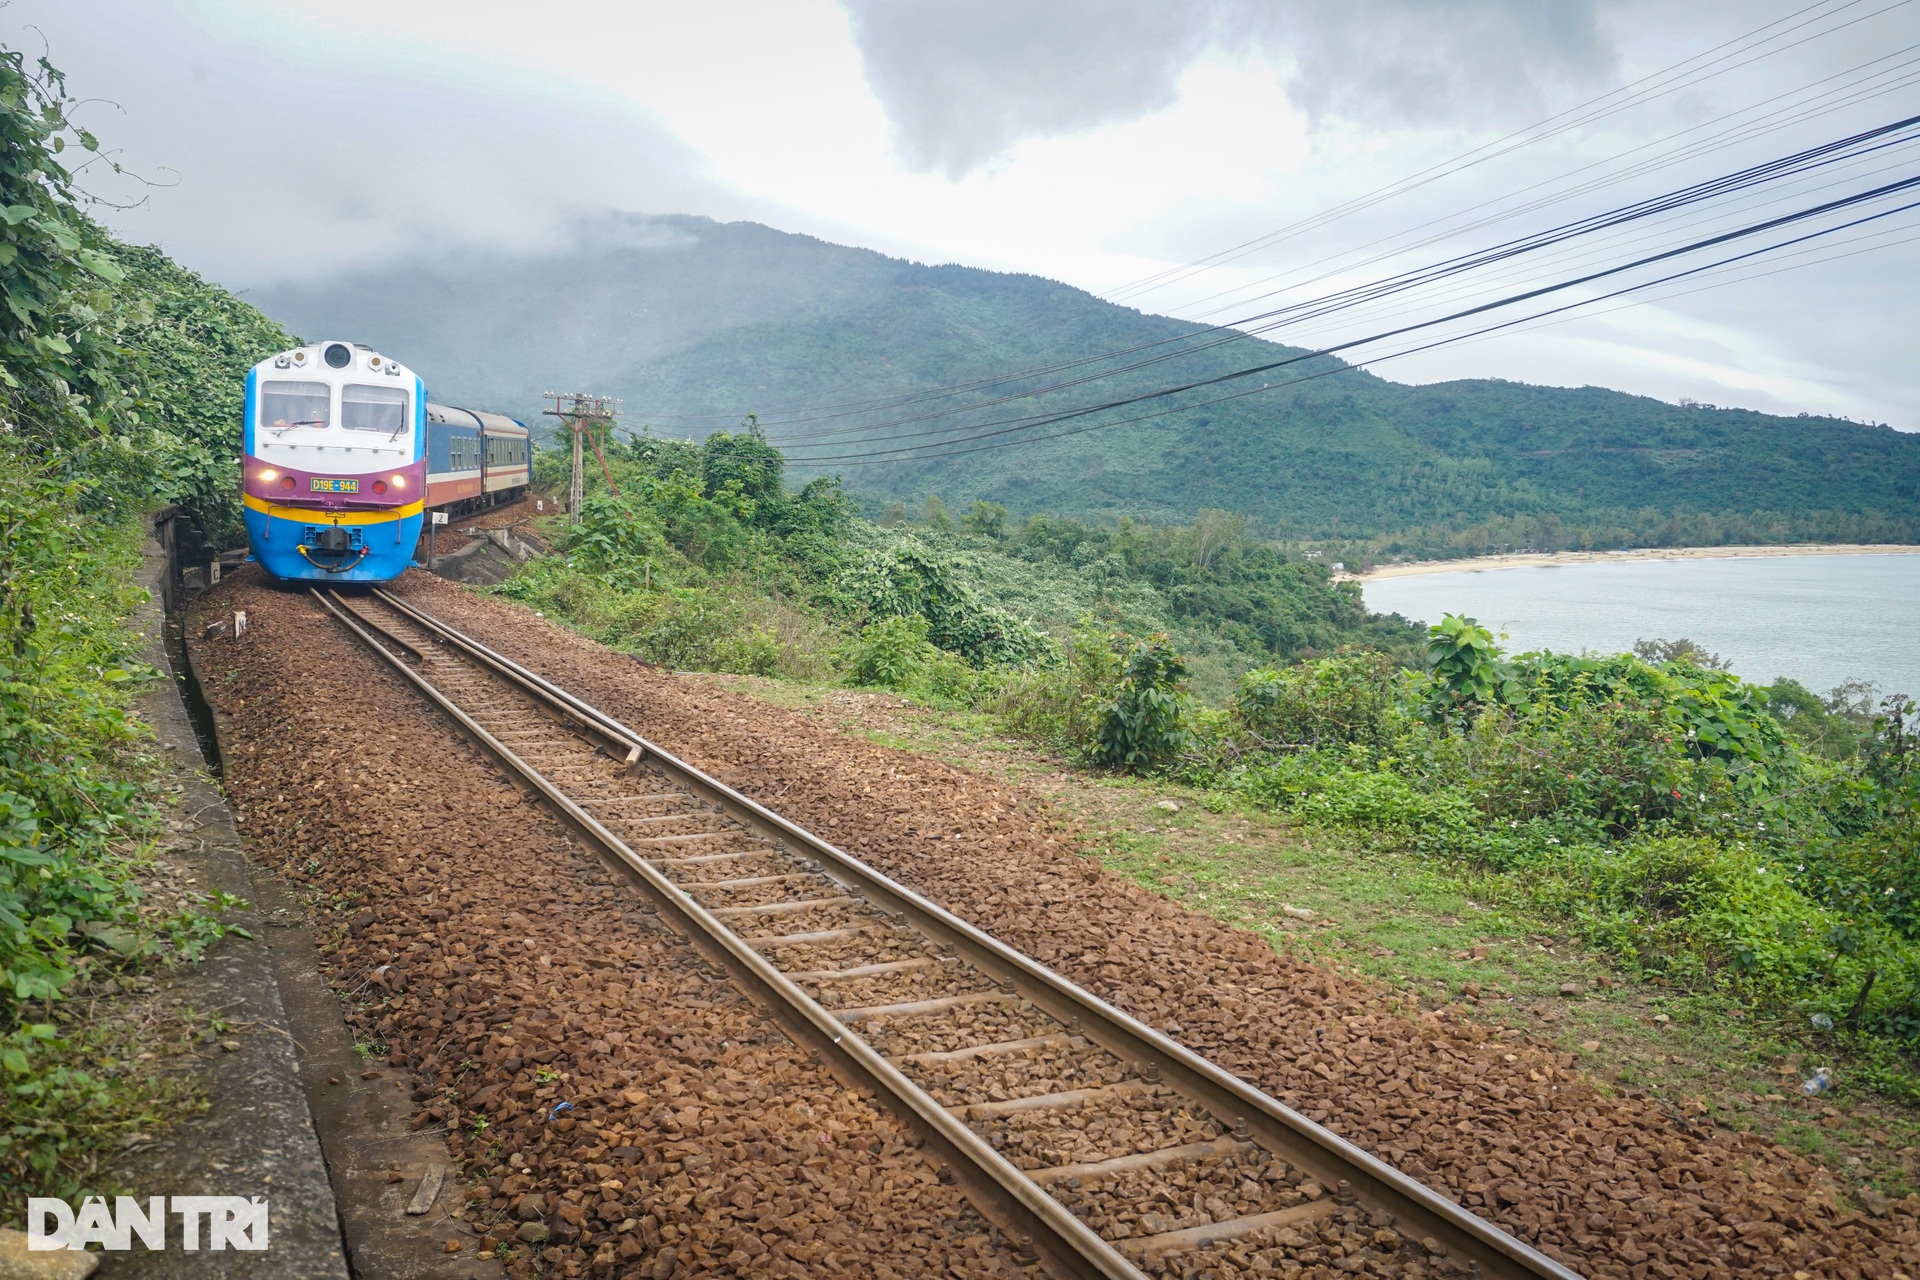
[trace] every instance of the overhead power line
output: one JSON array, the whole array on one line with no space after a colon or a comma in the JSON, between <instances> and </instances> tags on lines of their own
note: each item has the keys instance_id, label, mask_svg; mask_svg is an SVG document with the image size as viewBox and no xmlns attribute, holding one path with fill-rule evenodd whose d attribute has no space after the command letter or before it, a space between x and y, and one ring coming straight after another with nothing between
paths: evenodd
<instances>
[{"instance_id":1,"label":"overhead power line","mask_svg":"<svg viewBox=\"0 0 1920 1280\"><path fill-rule=\"evenodd\" d=\"M1645 103L1868 20L1910 2L1898 0L1788 44L1735 62L1739 53L1765 45L1856 7L1867 0L1847 0L1825 15L1806 17L1830 6L1830 0L1818 2L1525 127L1367 193L1250 240L1174 268L1167 269L1102 294L1110 301L1121 301L1230 262L1457 173L1465 171ZM1683 69L1707 61L1690 72Z\"/></svg>"},{"instance_id":2,"label":"overhead power line","mask_svg":"<svg viewBox=\"0 0 1920 1280\"><path fill-rule=\"evenodd\" d=\"M1089 425L1062 432L1003 441L998 438L1274 372L1542 298L1681 257L1920 188L1920 174L1601 270L1520 292L1438 317L1179 385L982 430L966 438L832 456L794 459L800 465L916 458L923 461L1010 445L1031 443L1190 410L1275 389L1269 384L1192 405L1176 406L1131 419ZM1287 386L1393 358L1400 358L1716 270L1920 208L1920 200L1910 202L1650 280L1637 282L1592 298L1577 299L1551 309L1445 337L1370 360L1352 362L1279 384Z\"/></svg>"},{"instance_id":3,"label":"overhead power line","mask_svg":"<svg viewBox=\"0 0 1920 1280\"><path fill-rule=\"evenodd\" d=\"M1466 276L1486 267L1720 198L1868 157L1892 147L1910 145L1920 133L1919 114L1614 209L1468 253L1239 320L1231 333L1114 368L974 403L924 412L886 422L848 425L825 430L769 433L783 447L800 450L820 447L820 442L872 435L876 432L949 418L1062 391L1178 359L1281 328L1325 319L1360 306L1413 293L1443 280ZM960 424L931 431L905 434L938 434L972 429Z\"/></svg>"},{"instance_id":4,"label":"overhead power line","mask_svg":"<svg viewBox=\"0 0 1920 1280\"><path fill-rule=\"evenodd\" d=\"M1920 58L1910 58L1920 44L1909 44L1904 48L1870 59L1837 73L1773 96L1690 127L1572 170L1562 175L1537 182L1494 200L1483 201L1466 209L1372 242L1355 251L1381 246L1428 228L1437 228L1468 213L1492 208L1524 195L1619 161L1669 142L1745 117L1753 117L1706 136L1699 136L1670 152L1649 155L1625 171L1604 177L1588 178L1570 190L1546 194L1526 203L1485 215L1473 223L1430 232L1427 237L1395 249L1380 249L1368 257L1342 267L1341 271L1354 271L1410 249L1422 248L1464 232L1508 221L1525 213L1579 196L1626 178L1649 173L1733 146L1767 132L1772 132L1862 103L1920 82L1920 74L1907 70L1920 64ZM1006 372L940 388L927 388L816 406L757 413L763 426L778 433L783 428L795 428L818 422L837 422L887 413L897 413L914 405L936 405L941 401L951 401L969 393L1013 386L1024 380L1080 368L1090 368L1145 351L1165 350L1171 358L1248 338L1266 330L1244 328L1268 313L1253 317L1238 317L1206 324L1204 328L1072 359ZM669 415L644 415L663 424L679 424L688 428L731 422L738 415L717 415L704 421L699 418L675 418ZM1300 280L1283 290L1269 290L1265 297L1300 288L1331 277L1334 272L1331 267L1317 276ZM1074 381L1079 384L1133 370L1138 365L1122 365ZM942 416L962 415L986 407L976 402L948 408ZM1059 388L1030 388L1019 395L1006 395L988 403L1005 403L1009 399L1046 393ZM1808 98L1797 104L1777 107L1765 115L1753 116L1762 107L1774 106L1792 98ZM1853 25L1853 21L1864 21L1897 6L1886 6L1850 20L1844 25ZM884 422L868 422L850 430L877 430L889 425ZM1240 294L1262 282L1255 282L1211 297L1224 297L1228 294ZM1337 255L1306 264L1306 269L1335 262ZM788 429L784 437L819 436L814 432L794 432ZM1290 273L1282 273L1262 280L1268 284ZM1903 58L1890 67L1883 63ZM1247 301L1258 301L1258 297L1237 303L1243 307ZM1206 314L1193 319L1206 319ZM848 432L832 432L845 436ZM1902 79L1884 79L1898 76Z\"/></svg>"}]
</instances>

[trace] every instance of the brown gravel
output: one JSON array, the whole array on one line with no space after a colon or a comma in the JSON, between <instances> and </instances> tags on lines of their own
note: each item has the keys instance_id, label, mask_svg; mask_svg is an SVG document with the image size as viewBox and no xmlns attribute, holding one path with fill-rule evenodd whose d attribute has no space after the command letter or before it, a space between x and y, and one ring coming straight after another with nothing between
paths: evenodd
<instances>
[{"instance_id":1,"label":"brown gravel","mask_svg":"<svg viewBox=\"0 0 1920 1280\"><path fill-rule=\"evenodd\" d=\"M435 555L448 556L476 540L463 531L469 529L513 529L516 536L537 546L543 541L532 532L532 522L553 515L557 509L555 501L543 494L530 494L511 503L463 516L451 516L448 524L440 527L433 537ZM414 559L424 564L427 555L429 527L424 520ZM545 502L545 512L536 511L536 500Z\"/></svg>"},{"instance_id":2,"label":"brown gravel","mask_svg":"<svg viewBox=\"0 0 1920 1280\"><path fill-rule=\"evenodd\" d=\"M639 903L474 751L433 725L419 699L301 594L268 586L251 566L230 578L202 608L249 611L245 641L198 644L195 658L212 702L229 720L226 784L252 855L309 891L333 978L372 1070L411 1084L416 1127L441 1129L472 1185L463 1251L510 1248L509 1274L581 1276L1011 1276L1021 1271L1009 1250L919 1151L913 1134L810 1062L685 945L639 911Z\"/></svg>"},{"instance_id":3,"label":"brown gravel","mask_svg":"<svg viewBox=\"0 0 1920 1280\"><path fill-rule=\"evenodd\" d=\"M930 760L832 733L796 714L643 668L514 606L410 573L402 594L607 710L654 740L1020 948L1585 1273L1603 1277L1776 1275L1881 1280L1920 1275L1920 1197L1854 1210L1824 1167L1764 1141L1671 1113L1651 1098L1603 1095L1544 1044L1504 1038L1450 1010L1410 1019L1382 989L1277 955L1263 939L1180 908L1094 866L1018 789ZM1341 1257L1364 1227L1338 1216L1296 1230L1303 1246Z\"/></svg>"},{"instance_id":4,"label":"brown gravel","mask_svg":"<svg viewBox=\"0 0 1920 1280\"><path fill-rule=\"evenodd\" d=\"M1010 1010L1024 1026L1045 1025L1045 1016L983 973L906 929L823 875L811 858L785 853L741 824L681 791L672 777L628 768L556 726L535 702L511 691L464 659L445 652L427 633L375 600L348 606L381 626L410 633L426 677L620 835L642 847L651 840L695 840L703 855L663 849L658 866L715 913L751 910L754 927L806 927L804 911L759 912L769 904L785 908L829 898L839 916L871 950L870 963L826 973L790 968L790 976L819 990L858 1030L895 1018L923 1037L942 1021L977 1030L965 1015L974 1005L989 1004ZM1055 1055L1032 1044L973 1055L964 1066L907 1058L902 1067L935 1088L989 1143L1031 1167L1074 1165L1081 1184L1103 1176L1085 1163L1145 1152L1185 1152L1202 1167L1223 1157L1212 1144L1228 1140L1213 1117L1195 1112L1170 1091L1148 1081L1128 1079L1135 1068L1070 1036L1056 1023L1049 1039L1069 1040L1080 1053L1065 1073L1051 1069ZM1188 1274L1195 1269L1187 1257L1200 1241L1146 1235L1144 1225L1163 1218L1161 1200L1137 1193L1126 1203L1088 1202L1152 1274ZM1249 1181L1233 1203L1217 1198L1187 1206L1186 1226L1206 1231L1224 1217L1292 1218L1287 1202L1266 1193L1267 1183ZM1422 1263L1421 1250L1362 1243L1362 1253L1346 1253L1343 1266L1403 1278L1408 1263ZM889 1009L904 1002L933 1003L908 1015L875 1013L846 1004L842 983L856 988L854 1003ZM1243 1271L1230 1255L1208 1268L1214 1280L1235 1280ZM738 877L739 871L766 871L769 856L784 860L784 873ZM921 953L892 964L875 965L916 941ZM1276 1237L1267 1248L1284 1272L1288 1254ZM1031 1105L1035 1094L1050 1100L1043 1108Z\"/></svg>"}]
</instances>

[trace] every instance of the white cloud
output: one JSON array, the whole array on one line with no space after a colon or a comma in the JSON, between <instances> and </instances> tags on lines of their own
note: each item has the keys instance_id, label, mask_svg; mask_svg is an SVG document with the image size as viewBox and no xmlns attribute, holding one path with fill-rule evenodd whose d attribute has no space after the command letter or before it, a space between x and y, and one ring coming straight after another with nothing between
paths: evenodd
<instances>
[{"instance_id":1,"label":"white cloud","mask_svg":"<svg viewBox=\"0 0 1920 1280\"><path fill-rule=\"evenodd\" d=\"M462 246L547 247L580 215L612 210L741 217L917 258L1039 273L1100 290L1257 236L1425 167L1775 16L1639 0L1370 0L1339 8L1287 0L982 0L961 6L887 0L718 0L714 3L486 0L14 0L0 15L12 43L38 48L28 24L43 29L78 93L115 98L126 110L92 107L96 127L138 172L180 174L139 209L105 215L125 235L159 241L189 264L239 286ZM1844 410L1920 427L1920 394L1903 375L1900 342L1920 307L1902 285L1920 262L1912 249L1665 304L1664 313L1726 335L1715 350L1674 350L1675 333L1649 309L1421 356L1393 376L1501 375L1543 382L1599 381L1662 395ZM1410 228L1920 38L1920 18L1903 10L1754 64L1495 164L1466 171L1135 303L1165 310ZM1688 179L1915 107L1912 89L1694 163L1657 181Z\"/></svg>"}]
</instances>

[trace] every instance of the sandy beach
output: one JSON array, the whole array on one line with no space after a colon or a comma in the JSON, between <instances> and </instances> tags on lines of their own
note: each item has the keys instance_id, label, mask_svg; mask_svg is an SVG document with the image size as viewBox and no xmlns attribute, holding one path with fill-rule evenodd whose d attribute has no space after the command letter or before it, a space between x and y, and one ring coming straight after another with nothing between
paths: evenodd
<instances>
[{"instance_id":1,"label":"sandy beach","mask_svg":"<svg viewBox=\"0 0 1920 1280\"><path fill-rule=\"evenodd\" d=\"M1390 578L1456 572L1474 572L1513 568L1557 566L1592 563L1621 563L1633 561L1765 558L1849 555L1920 555L1920 546L1888 544L1794 544L1790 545L1735 546L1688 548L1646 548L1614 551L1508 554L1457 559L1381 565L1363 574L1339 574L1338 579L1366 582Z\"/></svg>"}]
</instances>

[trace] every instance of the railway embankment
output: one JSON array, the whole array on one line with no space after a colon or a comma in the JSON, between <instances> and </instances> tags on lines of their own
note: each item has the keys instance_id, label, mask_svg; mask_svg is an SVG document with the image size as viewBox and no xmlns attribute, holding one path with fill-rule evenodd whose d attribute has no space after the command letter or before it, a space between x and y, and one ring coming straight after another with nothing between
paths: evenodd
<instances>
[{"instance_id":1,"label":"railway embankment","mask_svg":"<svg viewBox=\"0 0 1920 1280\"><path fill-rule=\"evenodd\" d=\"M376 1072L408 1089L414 1131L440 1137L470 1197L445 1248L506 1255L510 1272L670 1276L764 1268L767 1274L1011 1274L1028 1264L984 1227L893 1118L834 1082L676 938L669 936L497 772L431 722L424 704L305 599L243 575L215 594L216 607L250 609L250 634L207 673L210 695L235 728L228 783L253 852L309 894L325 969ZM1179 907L1082 857L1075 835L1020 788L832 730L767 704L643 667L515 607L413 572L398 592L1166 1033L1585 1274L1626 1278L1769 1274L1894 1279L1920 1267L1920 1200L1856 1202L1819 1163L1644 1097L1600 1089L1550 1043L1490 1026L1453 1006L1416 1015L1388 988L1276 953L1266 939ZM1363 1260L1338 1230L1296 1237L1267 1269L1290 1275ZM1245 1273L1230 1252L1207 1260L1222 1275Z\"/></svg>"},{"instance_id":2,"label":"railway embankment","mask_svg":"<svg viewBox=\"0 0 1920 1280\"><path fill-rule=\"evenodd\" d=\"M1871 1197L1856 1203L1821 1163L1646 1096L1598 1087L1549 1044L1472 1018L1459 1006L1412 1016L1392 989L1278 955L1265 940L1168 902L1078 856L1072 832L1059 829L1020 789L824 728L776 707L646 669L522 610L413 576L401 584L403 594L577 692L731 785L763 798L858 856L1193 1047L1578 1269L1593 1275L1738 1274L1914 1274L1920 1203Z\"/></svg>"},{"instance_id":3,"label":"railway embankment","mask_svg":"<svg viewBox=\"0 0 1920 1280\"><path fill-rule=\"evenodd\" d=\"M433 721L425 704L302 594L268 586L249 570L203 601L204 617L246 609L250 628L238 646L197 645L210 699L232 727L226 781L251 852L309 901L323 969L365 1059L361 1075L408 1098L410 1131L443 1144L459 1204L440 1245L448 1260L493 1255L513 1274L688 1276L703 1274L1009 1276L1030 1270L925 1158L914 1135L810 1059L687 945L645 915L635 900L488 762Z\"/></svg>"},{"instance_id":4,"label":"railway embankment","mask_svg":"<svg viewBox=\"0 0 1920 1280\"><path fill-rule=\"evenodd\" d=\"M449 580L480 584L498 583L511 576L522 561L547 552L534 523L558 509L553 500L542 494L530 494L508 504L451 520L445 525L423 531L414 556L416 563L431 566L434 573Z\"/></svg>"}]
</instances>

